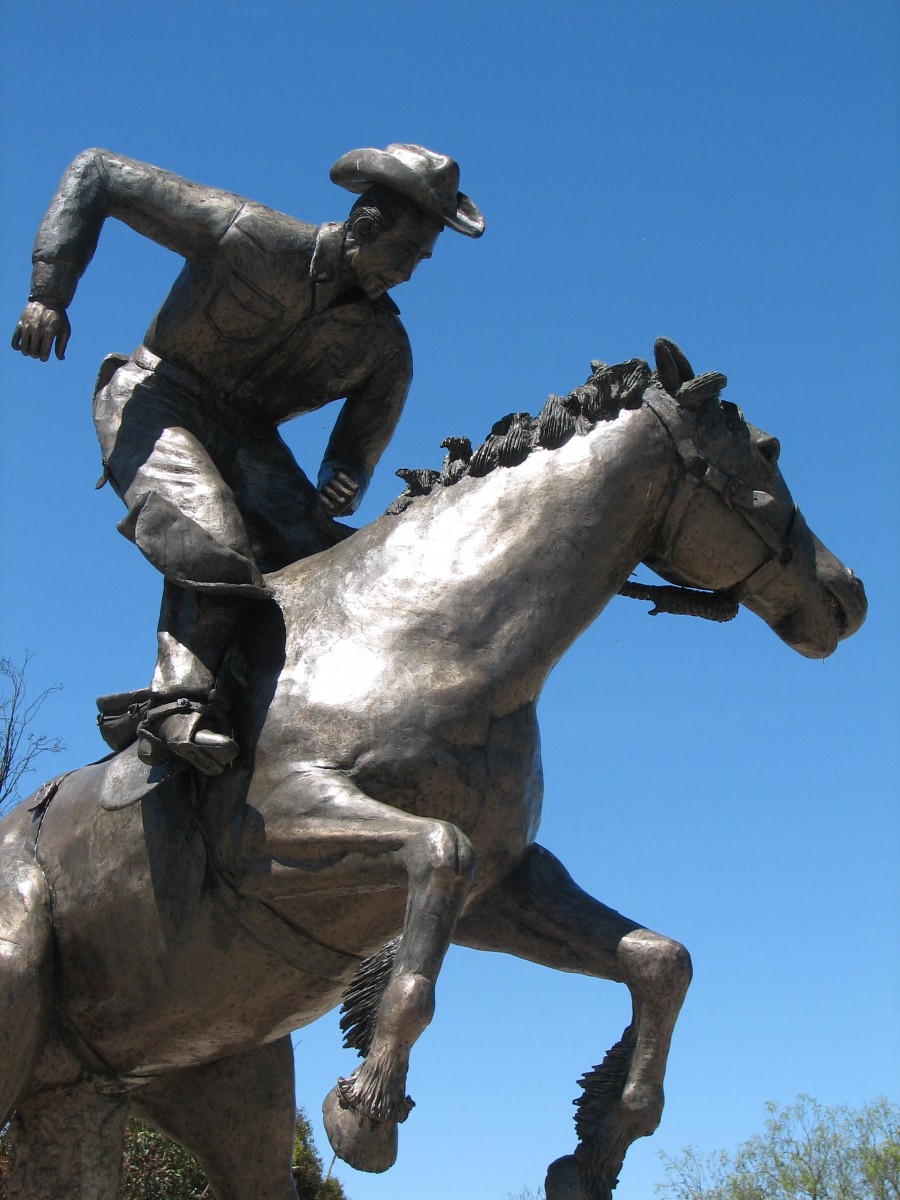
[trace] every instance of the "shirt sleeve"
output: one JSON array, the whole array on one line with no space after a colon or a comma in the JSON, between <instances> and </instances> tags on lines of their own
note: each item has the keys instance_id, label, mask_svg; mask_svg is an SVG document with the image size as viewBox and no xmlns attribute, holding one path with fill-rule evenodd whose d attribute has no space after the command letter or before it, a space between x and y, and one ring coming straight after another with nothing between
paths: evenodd
<instances>
[{"instance_id":1,"label":"shirt sleeve","mask_svg":"<svg viewBox=\"0 0 900 1200\"><path fill-rule=\"evenodd\" d=\"M245 202L240 197L192 182L148 164L92 148L79 155L66 170L38 230L34 243L31 299L67 308L80 278L94 254L105 218L113 216L137 231L188 259L198 257L219 241Z\"/></svg>"},{"instance_id":2,"label":"shirt sleeve","mask_svg":"<svg viewBox=\"0 0 900 1200\"><path fill-rule=\"evenodd\" d=\"M375 468L397 425L412 379L412 356L407 337L400 322L396 320L397 339L380 366L362 386L348 394L335 425L324 456L319 478L320 486L337 469L348 471L360 485L360 500L368 486Z\"/></svg>"}]
</instances>

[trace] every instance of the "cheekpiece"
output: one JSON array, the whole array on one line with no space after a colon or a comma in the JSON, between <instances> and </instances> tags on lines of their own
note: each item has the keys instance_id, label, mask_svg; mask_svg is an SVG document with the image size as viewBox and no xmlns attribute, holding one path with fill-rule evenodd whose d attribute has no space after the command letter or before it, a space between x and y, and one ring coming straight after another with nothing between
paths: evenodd
<instances>
[{"instance_id":1,"label":"cheekpiece","mask_svg":"<svg viewBox=\"0 0 900 1200\"><path fill-rule=\"evenodd\" d=\"M365 148L348 152L336 161L330 171L331 181L358 195L377 183L401 194L440 219L444 225L473 238L480 237L484 231L484 218L470 198L458 190L459 166L455 160L414 144L390 144L385 149Z\"/></svg>"}]
</instances>

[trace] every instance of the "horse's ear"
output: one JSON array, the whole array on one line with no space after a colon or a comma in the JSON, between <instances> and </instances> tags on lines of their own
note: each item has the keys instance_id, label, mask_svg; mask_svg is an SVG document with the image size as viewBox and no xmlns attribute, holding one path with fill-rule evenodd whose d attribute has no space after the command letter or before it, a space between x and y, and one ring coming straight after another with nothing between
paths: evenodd
<instances>
[{"instance_id":1,"label":"horse's ear","mask_svg":"<svg viewBox=\"0 0 900 1200\"><path fill-rule=\"evenodd\" d=\"M678 391L681 385L694 377L693 369L681 349L670 339L660 337L655 340L654 352L657 374L665 390L674 396Z\"/></svg>"},{"instance_id":2,"label":"horse's ear","mask_svg":"<svg viewBox=\"0 0 900 1200\"><path fill-rule=\"evenodd\" d=\"M677 393L681 382L678 375L676 364L664 339L657 339L654 346L654 353L657 375L661 384L667 393L674 397Z\"/></svg>"},{"instance_id":3,"label":"horse's ear","mask_svg":"<svg viewBox=\"0 0 900 1200\"><path fill-rule=\"evenodd\" d=\"M711 400L717 400L721 391L727 384L727 377L718 372L708 372L692 378L683 384L679 390L677 398L682 405L690 409L698 410L706 403Z\"/></svg>"}]
</instances>

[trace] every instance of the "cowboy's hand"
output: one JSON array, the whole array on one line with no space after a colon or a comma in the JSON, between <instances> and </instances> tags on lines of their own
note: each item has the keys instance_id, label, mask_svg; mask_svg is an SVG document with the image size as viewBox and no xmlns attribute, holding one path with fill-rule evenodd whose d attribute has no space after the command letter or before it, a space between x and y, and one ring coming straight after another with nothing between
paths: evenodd
<instances>
[{"instance_id":1,"label":"cowboy's hand","mask_svg":"<svg viewBox=\"0 0 900 1200\"><path fill-rule=\"evenodd\" d=\"M360 485L352 476L340 470L336 469L330 478L319 487L318 494L318 502L321 509L328 515L332 517L343 515L351 511L360 493Z\"/></svg>"},{"instance_id":2,"label":"cowboy's hand","mask_svg":"<svg viewBox=\"0 0 900 1200\"><path fill-rule=\"evenodd\" d=\"M27 304L17 324L12 339L12 348L27 356L46 362L49 358L55 340L55 350L57 358L62 360L71 334L71 326L64 309L52 307L34 299Z\"/></svg>"}]
</instances>

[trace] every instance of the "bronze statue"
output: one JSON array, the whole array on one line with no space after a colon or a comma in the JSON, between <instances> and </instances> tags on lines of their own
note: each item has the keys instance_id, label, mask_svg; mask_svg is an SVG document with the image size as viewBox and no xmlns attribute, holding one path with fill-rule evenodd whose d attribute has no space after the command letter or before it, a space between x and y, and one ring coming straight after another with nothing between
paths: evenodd
<instances>
[{"instance_id":1,"label":"bronze statue","mask_svg":"<svg viewBox=\"0 0 900 1200\"><path fill-rule=\"evenodd\" d=\"M107 478L129 509L118 527L165 576L157 663L149 693L110 698L126 708L142 701L139 755L150 766L180 755L206 774L217 774L237 756L225 689L216 686L223 655L247 601L270 596L261 575L335 543L339 535L329 518L354 512L400 415L413 373L408 340L388 292L428 257L443 226L477 238L485 226L477 207L458 190L459 170L454 160L412 144L346 153L331 169L332 180L360 196L345 223L312 226L229 193L198 185L152 166L96 149L84 152L67 169L36 235L30 298L13 335L13 348L38 359L62 358L71 332L66 310L95 249L104 220L111 215L186 258L185 266L134 354L109 356L101 367L94 394L94 416ZM345 396L314 490L276 431L279 423Z\"/></svg>"},{"instance_id":2,"label":"bronze statue","mask_svg":"<svg viewBox=\"0 0 900 1200\"><path fill-rule=\"evenodd\" d=\"M643 561L674 584L714 589L758 614L791 648L812 659L827 656L864 621L863 586L807 529L777 466L778 444L720 398L723 375L696 375L674 343L658 341L655 372L638 359L613 367L594 362L589 380L566 397L551 396L536 419L519 412L499 422L480 448L453 437L442 471L407 472L409 495L385 515L319 555L265 575L273 604L257 605L228 656L243 680L233 718L243 752L232 769L215 777L141 763L134 748L52 782L0 822L1 1120L12 1116L13 1196L114 1198L125 1116L139 1113L197 1153L220 1200L293 1200L289 1168L293 1104L291 1033L346 998L345 1027L364 1060L324 1101L325 1128L340 1157L364 1170L384 1171L397 1153L397 1127L410 1113L405 1081L411 1047L432 1016L436 978L449 942L517 955L553 968L624 982L633 997L632 1022L601 1064L586 1073L576 1119L578 1146L548 1168L547 1200L609 1200L627 1148L660 1121L667 1049L691 973L688 951L589 897L537 841L542 789L535 703L551 666Z\"/></svg>"}]
</instances>

